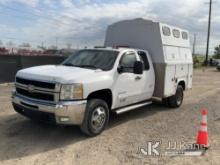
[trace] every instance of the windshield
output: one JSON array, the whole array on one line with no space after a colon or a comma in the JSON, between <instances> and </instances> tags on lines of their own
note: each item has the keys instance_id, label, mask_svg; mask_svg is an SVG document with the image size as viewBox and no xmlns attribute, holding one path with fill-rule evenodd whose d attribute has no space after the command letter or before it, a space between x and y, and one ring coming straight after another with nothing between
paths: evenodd
<instances>
[{"instance_id":1,"label":"windshield","mask_svg":"<svg viewBox=\"0 0 220 165\"><path fill-rule=\"evenodd\" d=\"M78 51L68 58L62 63L62 65L69 66L79 67L93 69L100 69L106 71L111 70L117 57L118 53L117 51L101 50L81 50L79 51Z\"/></svg>"}]
</instances>

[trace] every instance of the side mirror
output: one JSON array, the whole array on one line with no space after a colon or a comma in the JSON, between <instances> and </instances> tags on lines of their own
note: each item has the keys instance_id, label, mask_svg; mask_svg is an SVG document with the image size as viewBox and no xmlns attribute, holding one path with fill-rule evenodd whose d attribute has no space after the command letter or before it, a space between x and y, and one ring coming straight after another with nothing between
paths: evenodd
<instances>
[{"instance_id":1,"label":"side mirror","mask_svg":"<svg viewBox=\"0 0 220 165\"><path fill-rule=\"evenodd\" d=\"M143 74L143 63L140 61L136 61L134 64L134 69L133 67L134 71L134 74Z\"/></svg>"},{"instance_id":2,"label":"side mirror","mask_svg":"<svg viewBox=\"0 0 220 165\"><path fill-rule=\"evenodd\" d=\"M119 74L123 72L123 66L121 66L119 65L117 69L117 70Z\"/></svg>"}]
</instances>

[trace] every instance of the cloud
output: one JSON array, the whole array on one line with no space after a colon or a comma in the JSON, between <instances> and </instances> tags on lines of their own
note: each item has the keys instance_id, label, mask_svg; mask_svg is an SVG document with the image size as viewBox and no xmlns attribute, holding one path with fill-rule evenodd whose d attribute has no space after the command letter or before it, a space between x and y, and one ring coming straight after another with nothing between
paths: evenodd
<instances>
[{"instance_id":1,"label":"cloud","mask_svg":"<svg viewBox=\"0 0 220 165\"><path fill-rule=\"evenodd\" d=\"M60 0L60 3L65 7L73 7L73 5L72 0Z\"/></svg>"},{"instance_id":2,"label":"cloud","mask_svg":"<svg viewBox=\"0 0 220 165\"><path fill-rule=\"evenodd\" d=\"M55 38L58 38L61 43L71 42L76 45L90 45L97 44L101 45L103 41L105 34L106 27L113 22L124 19L146 16L144 17L152 18L156 16L152 14L146 14L148 5L148 3L132 2L124 3L96 4L98 3L77 6L79 5L74 4L67 0L62 2L62 6L65 7L62 11L57 12L53 10L50 13L51 20L47 20L39 18L32 26L22 28L22 32L27 36L31 36L33 40L39 40L39 36L41 36L40 38L48 41L54 44ZM143 14L139 12L144 10ZM69 7L71 4L71 8Z\"/></svg>"},{"instance_id":3,"label":"cloud","mask_svg":"<svg viewBox=\"0 0 220 165\"><path fill-rule=\"evenodd\" d=\"M17 2L20 3L24 4L28 6L35 7L39 2L39 0L1 0L0 3L4 4Z\"/></svg>"},{"instance_id":4,"label":"cloud","mask_svg":"<svg viewBox=\"0 0 220 165\"><path fill-rule=\"evenodd\" d=\"M204 53L205 48L205 44L207 33L208 5L205 5L203 1L199 0L156 0L152 1L148 0L125 0L119 1L113 0L105 1L98 0L94 1L88 0L46 0L42 3L48 7L47 10L38 12L38 14L49 17L49 19L45 19L40 17L33 21L31 25L23 27L17 30L17 33L23 36L26 36L31 39L39 42L44 41L50 44L55 43L55 38L58 38L60 45L70 42L76 45L101 45L104 39L106 27L110 24L116 21L141 17L148 19L152 19L170 24L179 26L188 29L192 35L196 33L198 37L197 40L198 52ZM213 15L211 43L212 47L218 44L220 37L218 30L220 26L220 6L216 5L213 9ZM12 2L16 1L31 6L38 6L40 1L36 0L27 1L25 0L2 0L0 3Z\"/></svg>"}]
</instances>

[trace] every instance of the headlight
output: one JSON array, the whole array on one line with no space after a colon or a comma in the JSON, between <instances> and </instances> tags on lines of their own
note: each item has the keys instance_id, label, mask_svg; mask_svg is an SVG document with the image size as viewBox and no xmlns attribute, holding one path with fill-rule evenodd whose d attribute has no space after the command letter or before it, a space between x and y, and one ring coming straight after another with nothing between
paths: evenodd
<instances>
[{"instance_id":1,"label":"headlight","mask_svg":"<svg viewBox=\"0 0 220 165\"><path fill-rule=\"evenodd\" d=\"M83 85L81 84L70 84L68 85L62 85L61 88L60 96L60 100L78 100L83 99Z\"/></svg>"}]
</instances>

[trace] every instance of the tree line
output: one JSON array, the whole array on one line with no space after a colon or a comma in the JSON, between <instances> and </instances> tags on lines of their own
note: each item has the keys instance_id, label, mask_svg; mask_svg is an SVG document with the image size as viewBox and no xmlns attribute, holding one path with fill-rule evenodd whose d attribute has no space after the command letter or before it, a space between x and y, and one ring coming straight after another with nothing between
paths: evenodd
<instances>
[{"instance_id":1,"label":"tree line","mask_svg":"<svg viewBox=\"0 0 220 165\"><path fill-rule=\"evenodd\" d=\"M215 47L214 56L213 57L217 59L220 59L220 45L219 45Z\"/></svg>"}]
</instances>

